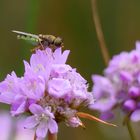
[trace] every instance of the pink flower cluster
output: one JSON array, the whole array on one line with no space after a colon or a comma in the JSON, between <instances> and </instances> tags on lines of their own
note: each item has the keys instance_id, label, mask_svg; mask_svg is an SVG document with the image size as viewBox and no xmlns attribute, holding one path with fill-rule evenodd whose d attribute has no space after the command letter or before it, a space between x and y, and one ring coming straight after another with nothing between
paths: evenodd
<instances>
[{"instance_id":1,"label":"pink flower cluster","mask_svg":"<svg viewBox=\"0 0 140 140\"><path fill-rule=\"evenodd\" d=\"M118 55L114 56L113 58L110 62L108 67L106 68L104 72L104 76L97 75L93 75L93 80L94 84L93 89L93 93L96 100L95 104L90 106L93 109L97 110L101 113L101 117L104 119L108 119L112 118L114 114L113 110L118 107L119 108L123 111L125 115L129 116L132 121L140 121L140 42L136 42L136 49L133 50L129 52L123 52Z\"/></svg>"},{"instance_id":2,"label":"pink flower cluster","mask_svg":"<svg viewBox=\"0 0 140 140\"><path fill-rule=\"evenodd\" d=\"M17 116L23 113L29 113L29 115L25 121L25 128L36 128L36 136L39 138L45 138L47 134L48 130L52 133L58 133L58 123L63 121L69 126L73 127L77 127L82 124L76 113L82 107L86 107L91 106L94 102L93 95L87 91L88 86L87 85L87 81L74 69L69 65L65 64L69 53L68 49L62 53L61 47L57 49L53 52L51 49L47 48L46 50L37 50L36 53L32 55L30 59L30 63L24 61L25 71L23 77L17 77L14 71L3 80L0 84L0 102L5 103L11 105L11 112L12 116Z\"/></svg>"}]
</instances>

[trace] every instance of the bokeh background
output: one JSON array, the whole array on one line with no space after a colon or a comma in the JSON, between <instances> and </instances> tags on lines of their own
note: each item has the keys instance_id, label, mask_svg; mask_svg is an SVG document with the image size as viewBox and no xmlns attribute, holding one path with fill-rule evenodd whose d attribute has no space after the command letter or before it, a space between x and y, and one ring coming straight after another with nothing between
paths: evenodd
<instances>
[{"instance_id":1,"label":"bokeh background","mask_svg":"<svg viewBox=\"0 0 140 140\"><path fill-rule=\"evenodd\" d=\"M0 80L4 79L7 73L11 73L14 69L18 76L22 75L24 70L23 63L23 59L28 60L31 54L30 50L32 46L24 41L16 39L16 35L10 31L13 30L17 30L37 34L51 34L63 37L65 46L65 49L69 49L71 52L68 61L68 63L74 67L88 80L90 87L92 86L91 77L92 74L102 74L102 72L105 67L104 61L100 50L99 45L96 34L94 23L92 17L92 7L91 0L58 0L60 1L52 0L21 0L23 1L15 0L0 0ZM105 0L97 0L99 13L102 26L106 42L110 55L111 56L125 50L129 51L135 47L135 41L140 39L140 0ZM119 128L114 128L100 124L96 122L87 121L83 120L86 125L86 129L84 130L81 128L67 128L64 124L60 124L59 132L58 137L59 140L72 140L116 140L120 139L121 140L125 139L129 140L127 130L122 124L122 114L116 111L117 119L112 122L117 124ZM140 138L139 134L140 124L133 124L133 126L137 135L138 139ZM7 109L9 107L2 104L0 104L0 110ZM91 113L98 116L97 112L89 112Z\"/></svg>"}]
</instances>

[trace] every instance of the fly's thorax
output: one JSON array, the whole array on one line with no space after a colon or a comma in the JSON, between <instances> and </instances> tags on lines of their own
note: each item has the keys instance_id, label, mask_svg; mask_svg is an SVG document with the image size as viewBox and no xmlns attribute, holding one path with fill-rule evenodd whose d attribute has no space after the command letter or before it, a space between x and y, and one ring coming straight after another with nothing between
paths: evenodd
<instances>
[{"instance_id":1,"label":"fly's thorax","mask_svg":"<svg viewBox=\"0 0 140 140\"><path fill-rule=\"evenodd\" d=\"M44 35L40 34L39 37L41 39L43 40L41 41L48 42L48 44L54 44L54 39L55 41L56 37L52 35Z\"/></svg>"}]
</instances>

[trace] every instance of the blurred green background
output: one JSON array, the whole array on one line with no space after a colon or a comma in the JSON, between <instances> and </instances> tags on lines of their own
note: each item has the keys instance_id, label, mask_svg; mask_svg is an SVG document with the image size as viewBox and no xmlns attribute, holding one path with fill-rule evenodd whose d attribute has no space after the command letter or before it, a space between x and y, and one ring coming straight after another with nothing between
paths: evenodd
<instances>
[{"instance_id":1,"label":"blurred green background","mask_svg":"<svg viewBox=\"0 0 140 140\"><path fill-rule=\"evenodd\" d=\"M23 59L29 60L30 54L30 50L32 46L24 41L16 39L16 35L10 31L13 30L17 30L37 34L51 34L63 37L65 46L65 49L71 50L70 57L69 55L68 63L77 69L85 79L87 79L91 87L92 86L91 77L92 74L101 74L105 66L101 53L95 30L95 27L92 18L92 5L90 0L58 0L60 1L52 0L22 0L24 1L14 0L11 1L7 0L1 0L0 3L0 70L0 80L4 79L7 73L11 73L11 71L15 70L18 76L22 75L24 70L23 63ZM103 30L105 37L106 42L110 55L112 56L124 50L132 50L135 46L135 41L140 39L140 0L105 0L98 0L98 5L99 13ZM120 126L118 128L114 128L97 123L98 122L85 121L86 127L85 131L81 128L68 128L62 124L60 126L59 136L59 140L72 140L116 140L120 139L121 140L125 139L129 140L126 128L121 125L122 120L121 113L117 113L117 120L112 121ZM138 124L134 124L133 127L138 128ZM1 105L0 108L2 109L4 105ZM92 114L97 115L97 114L92 112ZM137 128L136 133L139 133Z\"/></svg>"}]
</instances>

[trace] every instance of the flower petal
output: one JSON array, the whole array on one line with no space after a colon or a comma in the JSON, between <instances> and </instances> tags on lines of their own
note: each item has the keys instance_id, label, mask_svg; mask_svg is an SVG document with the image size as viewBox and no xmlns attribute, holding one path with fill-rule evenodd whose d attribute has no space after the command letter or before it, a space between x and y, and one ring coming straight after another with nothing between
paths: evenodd
<instances>
[{"instance_id":1,"label":"flower petal","mask_svg":"<svg viewBox=\"0 0 140 140\"><path fill-rule=\"evenodd\" d=\"M62 53L62 49L61 48L57 48L59 49L56 49L54 53L53 54L53 55L55 59L55 63L58 64L64 64L66 61L70 51L68 50L67 50Z\"/></svg>"},{"instance_id":2,"label":"flower petal","mask_svg":"<svg viewBox=\"0 0 140 140\"><path fill-rule=\"evenodd\" d=\"M48 127L51 133L53 134L58 132L58 126L55 120L51 119L48 121Z\"/></svg>"},{"instance_id":3,"label":"flower petal","mask_svg":"<svg viewBox=\"0 0 140 140\"><path fill-rule=\"evenodd\" d=\"M48 82L48 90L49 94L57 98L63 97L64 96L70 92L71 90L71 86L69 81L61 78L54 78Z\"/></svg>"},{"instance_id":4,"label":"flower petal","mask_svg":"<svg viewBox=\"0 0 140 140\"><path fill-rule=\"evenodd\" d=\"M35 127L39 122L39 120L37 120L36 116L29 116L31 117L27 117L24 123L25 123L24 126L26 128L30 129Z\"/></svg>"},{"instance_id":5,"label":"flower petal","mask_svg":"<svg viewBox=\"0 0 140 140\"><path fill-rule=\"evenodd\" d=\"M34 114L40 115L41 114L44 112L43 108L39 105L35 104L31 104L29 107L29 110Z\"/></svg>"},{"instance_id":6,"label":"flower petal","mask_svg":"<svg viewBox=\"0 0 140 140\"><path fill-rule=\"evenodd\" d=\"M21 104L15 103L12 105L11 112L12 116L18 115L22 113L26 110L26 101L22 101L24 102L21 102Z\"/></svg>"},{"instance_id":7,"label":"flower petal","mask_svg":"<svg viewBox=\"0 0 140 140\"><path fill-rule=\"evenodd\" d=\"M9 92L5 93L2 93L0 96L0 102L2 103L11 104L13 101L15 95Z\"/></svg>"},{"instance_id":8,"label":"flower petal","mask_svg":"<svg viewBox=\"0 0 140 140\"><path fill-rule=\"evenodd\" d=\"M131 120L135 122L140 121L140 109L136 109L138 110L135 110L132 114L130 118L131 118Z\"/></svg>"},{"instance_id":9,"label":"flower petal","mask_svg":"<svg viewBox=\"0 0 140 140\"><path fill-rule=\"evenodd\" d=\"M42 120L37 128L36 132L36 136L40 138L45 138L47 134L48 130L48 126L47 121L43 120L43 122Z\"/></svg>"}]
</instances>

